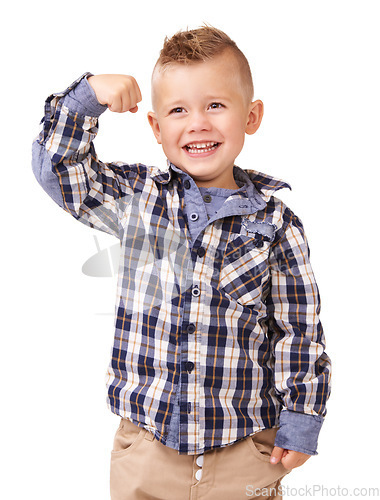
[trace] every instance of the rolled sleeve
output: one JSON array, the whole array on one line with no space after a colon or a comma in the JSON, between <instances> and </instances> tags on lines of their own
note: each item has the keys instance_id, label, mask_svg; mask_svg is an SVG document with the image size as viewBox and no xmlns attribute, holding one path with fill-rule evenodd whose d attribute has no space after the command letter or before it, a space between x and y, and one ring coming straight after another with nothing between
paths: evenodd
<instances>
[{"instance_id":1,"label":"rolled sleeve","mask_svg":"<svg viewBox=\"0 0 380 500\"><path fill-rule=\"evenodd\" d=\"M310 455L317 455L317 446L319 434L324 420L322 416L318 415L312 415L304 414L287 410L283 410L280 414L280 427L276 435L275 446L300 452Z\"/></svg>"},{"instance_id":2,"label":"rolled sleeve","mask_svg":"<svg viewBox=\"0 0 380 500\"><path fill-rule=\"evenodd\" d=\"M99 117L103 112L107 110L107 106L99 103L95 93L88 81L88 77L93 76L91 73L87 73L71 91L64 96L63 104L69 108L71 112L84 116Z\"/></svg>"}]
</instances>

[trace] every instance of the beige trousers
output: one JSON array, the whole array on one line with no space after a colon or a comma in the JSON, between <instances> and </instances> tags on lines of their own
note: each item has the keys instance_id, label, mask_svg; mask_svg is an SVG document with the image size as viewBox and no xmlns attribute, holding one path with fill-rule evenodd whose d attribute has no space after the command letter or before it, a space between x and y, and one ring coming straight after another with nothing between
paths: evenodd
<instances>
[{"instance_id":1,"label":"beige trousers","mask_svg":"<svg viewBox=\"0 0 380 500\"><path fill-rule=\"evenodd\" d=\"M225 447L207 451L201 455L179 455L177 451L165 446L154 438L153 434L122 418L115 436L114 446L111 456L111 471L110 484L112 500L234 500L254 498L261 500L282 498L280 483L281 478L290 472L280 464L272 465L269 461L277 429L267 429Z\"/></svg>"}]
</instances>

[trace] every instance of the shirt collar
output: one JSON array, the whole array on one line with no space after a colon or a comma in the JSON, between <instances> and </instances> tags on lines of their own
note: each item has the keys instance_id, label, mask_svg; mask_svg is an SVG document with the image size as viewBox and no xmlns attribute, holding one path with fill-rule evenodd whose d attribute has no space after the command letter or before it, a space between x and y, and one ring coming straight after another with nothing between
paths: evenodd
<instances>
[{"instance_id":1,"label":"shirt collar","mask_svg":"<svg viewBox=\"0 0 380 500\"><path fill-rule=\"evenodd\" d=\"M283 180L251 169L246 170L234 165L233 174L235 179L244 182L244 185L237 190L242 193L246 193L248 199L258 202L258 198L266 203L276 191L283 188L287 188L291 189L291 186ZM188 176L188 174L184 172L173 164L168 159L168 170L164 172L160 171L157 167L157 175L154 176L156 181L163 183L168 183L174 175Z\"/></svg>"},{"instance_id":2,"label":"shirt collar","mask_svg":"<svg viewBox=\"0 0 380 500\"><path fill-rule=\"evenodd\" d=\"M288 183L281 179L279 179L255 170L245 170L235 165L233 172L235 179L244 182L245 186L240 187L239 191L246 189L249 198L255 198L254 191L258 192L265 201L268 201L273 194L280 189L285 188L293 189ZM161 176L157 175L162 178L161 182L165 183L169 182L173 175L173 171L180 175L188 175L168 160L168 168L167 172L163 172Z\"/></svg>"},{"instance_id":3,"label":"shirt collar","mask_svg":"<svg viewBox=\"0 0 380 500\"><path fill-rule=\"evenodd\" d=\"M253 196L257 192L265 202L268 202L272 195L278 190L283 188L287 188L291 189L291 186L286 182L281 179L253 170L244 170L234 165L234 177L242 180L247 183L247 194Z\"/></svg>"}]
</instances>

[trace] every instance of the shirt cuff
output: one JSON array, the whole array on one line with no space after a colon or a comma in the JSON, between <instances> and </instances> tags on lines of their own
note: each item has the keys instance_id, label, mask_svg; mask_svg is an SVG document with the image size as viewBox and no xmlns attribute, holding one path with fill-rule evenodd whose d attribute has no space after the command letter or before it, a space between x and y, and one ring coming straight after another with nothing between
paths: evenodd
<instances>
[{"instance_id":1,"label":"shirt cuff","mask_svg":"<svg viewBox=\"0 0 380 500\"><path fill-rule=\"evenodd\" d=\"M317 455L317 445L319 433L323 423L324 419L321 415L313 415L300 413L288 410L282 410L280 414L279 425L280 426L277 432L274 446L301 452L310 455Z\"/></svg>"},{"instance_id":2,"label":"shirt cuff","mask_svg":"<svg viewBox=\"0 0 380 500\"><path fill-rule=\"evenodd\" d=\"M77 113L82 116L98 117L109 108L105 105L100 104L96 97L95 93L88 81L88 78L93 74L89 73L79 81L79 83L66 94L63 100L63 104L69 108L71 112Z\"/></svg>"}]
</instances>

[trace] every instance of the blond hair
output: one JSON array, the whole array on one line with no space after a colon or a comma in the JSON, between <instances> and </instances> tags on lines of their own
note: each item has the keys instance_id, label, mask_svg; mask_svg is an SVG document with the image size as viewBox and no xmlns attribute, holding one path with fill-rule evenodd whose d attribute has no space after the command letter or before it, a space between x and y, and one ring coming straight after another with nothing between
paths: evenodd
<instances>
[{"instance_id":1,"label":"blond hair","mask_svg":"<svg viewBox=\"0 0 380 500\"><path fill-rule=\"evenodd\" d=\"M219 55L228 50L234 57L239 70L243 87L246 90L249 100L252 100L254 91L252 77L250 67L248 61L243 53L229 36L222 31L209 25L206 25L200 28L184 31L179 31L170 38L166 37L154 69L153 73L157 70L164 71L168 67L174 64L190 64L207 61Z\"/></svg>"}]
</instances>

